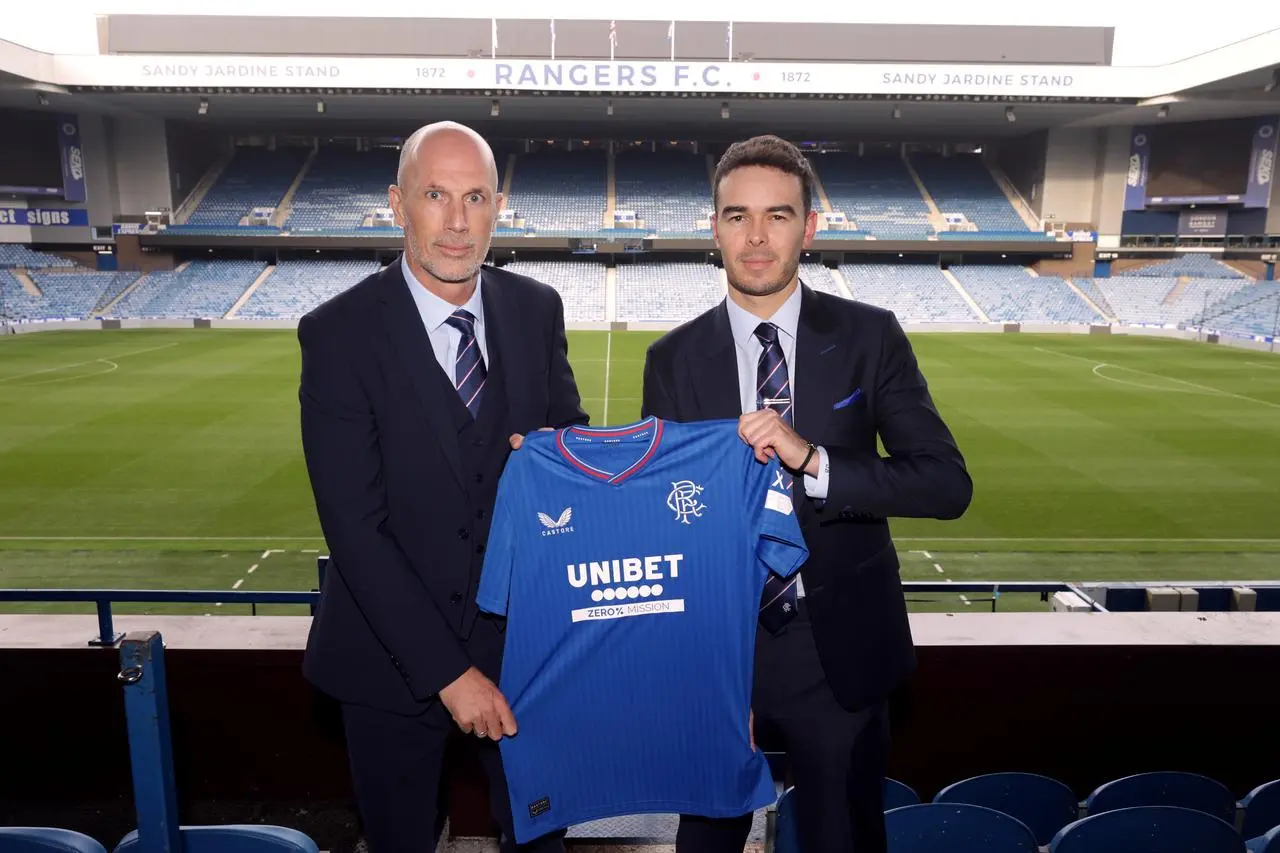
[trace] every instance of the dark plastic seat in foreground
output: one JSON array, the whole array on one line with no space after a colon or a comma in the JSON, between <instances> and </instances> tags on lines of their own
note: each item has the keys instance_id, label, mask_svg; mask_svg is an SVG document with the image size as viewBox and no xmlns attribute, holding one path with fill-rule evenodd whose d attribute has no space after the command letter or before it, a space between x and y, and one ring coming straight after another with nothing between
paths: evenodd
<instances>
[{"instance_id":1,"label":"dark plastic seat in foreground","mask_svg":"<svg viewBox=\"0 0 1280 853\"><path fill-rule=\"evenodd\" d=\"M1037 853L1038 849L1034 835L1026 825L1014 818L997 811L976 805L947 803L929 803L893 809L885 813L888 853Z\"/></svg>"},{"instance_id":2,"label":"dark plastic seat in foreground","mask_svg":"<svg viewBox=\"0 0 1280 853\"><path fill-rule=\"evenodd\" d=\"M289 828L262 825L181 826L182 853L319 853L316 843L304 833ZM137 830L124 837L115 849L114 853L141 853Z\"/></svg>"},{"instance_id":3,"label":"dark plastic seat in foreground","mask_svg":"<svg viewBox=\"0 0 1280 853\"><path fill-rule=\"evenodd\" d=\"M1091 793L1086 802L1086 810L1089 815L1112 810L1140 806L1175 806L1208 813L1234 826L1237 807L1236 798L1229 789L1216 780L1194 773L1161 771L1137 774L1106 782Z\"/></svg>"},{"instance_id":4,"label":"dark plastic seat in foreground","mask_svg":"<svg viewBox=\"0 0 1280 853\"><path fill-rule=\"evenodd\" d=\"M1142 806L1111 810L1083 818L1063 828L1049 844L1050 853L1246 853L1245 843L1233 826L1203 811L1173 806Z\"/></svg>"},{"instance_id":5,"label":"dark plastic seat in foreground","mask_svg":"<svg viewBox=\"0 0 1280 853\"><path fill-rule=\"evenodd\" d=\"M942 789L934 799L934 803L965 803L987 807L1014 817L1031 829L1040 845L1046 845L1061 828L1079 818L1079 802L1074 792L1061 781L1041 775L1017 772L999 772L974 777L957 782Z\"/></svg>"},{"instance_id":6,"label":"dark plastic seat in foreground","mask_svg":"<svg viewBox=\"0 0 1280 853\"><path fill-rule=\"evenodd\" d=\"M1265 834L1274 827L1280 827L1280 779L1257 786L1242 799L1240 804L1244 812L1244 819L1241 833L1244 838L1251 839Z\"/></svg>"},{"instance_id":7,"label":"dark plastic seat in foreground","mask_svg":"<svg viewBox=\"0 0 1280 853\"><path fill-rule=\"evenodd\" d=\"M903 783L890 778L885 778L884 783L883 807L885 811L895 808L919 804L921 800L915 790Z\"/></svg>"},{"instance_id":8,"label":"dark plastic seat in foreground","mask_svg":"<svg viewBox=\"0 0 1280 853\"><path fill-rule=\"evenodd\" d=\"M0 853L106 853L105 848L99 842L88 836L71 830L41 827L0 827Z\"/></svg>"}]
</instances>

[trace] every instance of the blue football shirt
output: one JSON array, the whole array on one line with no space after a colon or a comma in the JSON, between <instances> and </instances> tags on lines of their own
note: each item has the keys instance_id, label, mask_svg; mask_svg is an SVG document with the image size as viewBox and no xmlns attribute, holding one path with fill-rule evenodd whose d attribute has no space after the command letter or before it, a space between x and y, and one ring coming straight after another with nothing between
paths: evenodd
<instances>
[{"instance_id":1,"label":"blue football shirt","mask_svg":"<svg viewBox=\"0 0 1280 853\"><path fill-rule=\"evenodd\" d=\"M509 460L501 480L478 595L480 608L508 617L500 688L513 709L520 733L500 743L518 842L596 818L659 812L725 817L744 814L774 802L775 791L764 755L750 747L748 724L759 601L769 571L791 576L808 556L791 502L790 478L774 460L762 465L738 436L736 419L682 424L652 418L618 428L575 428L530 434Z\"/></svg>"}]
</instances>

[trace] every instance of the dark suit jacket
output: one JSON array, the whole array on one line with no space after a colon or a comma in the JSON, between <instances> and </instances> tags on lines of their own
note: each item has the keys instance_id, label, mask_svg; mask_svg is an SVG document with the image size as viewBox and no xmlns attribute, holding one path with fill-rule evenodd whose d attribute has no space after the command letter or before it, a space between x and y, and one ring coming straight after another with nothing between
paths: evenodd
<instances>
[{"instance_id":1,"label":"dark suit jacket","mask_svg":"<svg viewBox=\"0 0 1280 853\"><path fill-rule=\"evenodd\" d=\"M839 702L851 711L883 700L914 671L915 660L896 554L886 519L893 516L951 519L961 516L971 500L972 483L957 445L935 408L904 331L890 311L803 288L797 332L794 425L799 435L826 449L831 463L827 501L815 502L804 494L803 477L794 480L795 503L810 555L801 572L817 648L829 682ZM727 309L723 303L657 340L647 351L642 413L676 421L737 418L741 411L736 355ZM878 454L877 434L886 446L887 458Z\"/></svg>"},{"instance_id":2,"label":"dark suit jacket","mask_svg":"<svg viewBox=\"0 0 1280 853\"><path fill-rule=\"evenodd\" d=\"M300 392L302 442L319 518L332 559L303 660L305 674L318 688L340 700L411 714L471 666L462 641L476 618L473 540L461 533L477 525L467 499L457 428L443 393L456 393L445 383L398 260L305 315L297 327L302 353ZM491 358L496 346L505 384L510 428L521 435L542 427L587 423L567 356L562 304L557 291L532 279L486 266L483 270L484 319Z\"/></svg>"}]
</instances>

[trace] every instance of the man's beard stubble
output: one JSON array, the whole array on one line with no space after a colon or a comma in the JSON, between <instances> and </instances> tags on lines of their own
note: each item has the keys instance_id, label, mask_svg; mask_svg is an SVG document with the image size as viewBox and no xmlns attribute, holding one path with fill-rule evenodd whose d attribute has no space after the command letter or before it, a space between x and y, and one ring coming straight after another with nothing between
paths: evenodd
<instances>
[{"instance_id":1,"label":"man's beard stubble","mask_svg":"<svg viewBox=\"0 0 1280 853\"><path fill-rule=\"evenodd\" d=\"M735 280L732 271L727 264L725 268L727 281L732 288L746 295L757 297L763 297L772 295L782 291L796 278L799 266L799 259L797 258L792 262L785 266L777 279L772 279L758 285L750 284Z\"/></svg>"}]
</instances>

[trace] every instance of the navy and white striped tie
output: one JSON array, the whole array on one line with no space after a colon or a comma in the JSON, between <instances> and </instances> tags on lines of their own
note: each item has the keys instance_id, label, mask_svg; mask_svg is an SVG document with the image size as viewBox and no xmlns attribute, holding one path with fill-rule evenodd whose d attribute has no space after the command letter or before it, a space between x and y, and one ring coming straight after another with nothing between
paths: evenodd
<instances>
[{"instance_id":1,"label":"navy and white striped tie","mask_svg":"<svg viewBox=\"0 0 1280 853\"><path fill-rule=\"evenodd\" d=\"M449 325L458 330L461 334L455 361L455 385L462 400L474 418L477 414L481 401L483 387L487 377L487 373L483 358L475 333L475 316L465 309L457 309L446 321Z\"/></svg>"},{"instance_id":2,"label":"navy and white striped tie","mask_svg":"<svg viewBox=\"0 0 1280 853\"><path fill-rule=\"evenodd\" d=\"M789 426L793 423L793 406L789 375L777 328L773 323L760 323L754 333L763 348L758 364L757 377L757 408L773 408ZM759 621L770 632L777 632L795 616L798 599L796 586L797 574L788 579L770 572L765 584L760 606ZM784 472L784 485L790 491L793 482L791 477Z\"/></svg>"}]
</instances>

